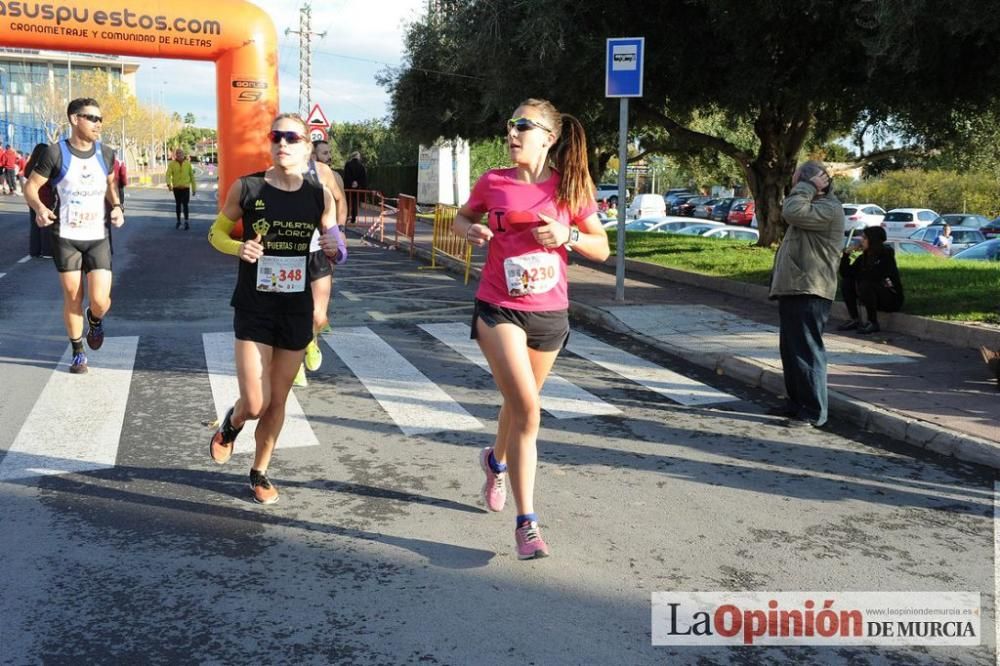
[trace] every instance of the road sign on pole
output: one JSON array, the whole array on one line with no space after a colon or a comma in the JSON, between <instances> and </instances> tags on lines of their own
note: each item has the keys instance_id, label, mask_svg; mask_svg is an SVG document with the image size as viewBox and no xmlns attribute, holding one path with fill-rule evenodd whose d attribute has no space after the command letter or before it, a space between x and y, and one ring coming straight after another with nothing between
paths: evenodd
<instances>
[{"instance_id":1,"label":"road sign on pole","mask_svg":"<svg viewBox=\"0 0 1000 666\"><path fill-rule=\"evenodd\" d=\"M606 97L620 99L618 194L617 217L616 277L615 301L624 301L625 231L627 151L628 105L628 97L643 97L644 37L636 38L607 38L606 83Z\"/></svg>"},{"instance_id":2,"label":"road sign on pole","mask_svg":"<svg viewBox=\"0 0 1000 666\"><path fill-rule=\"evenodd\" d=\"M318 104L314 104L305 123L311 127L315 126L325 128L329 126L329 122Z\"/></svg>"}]
</instances>

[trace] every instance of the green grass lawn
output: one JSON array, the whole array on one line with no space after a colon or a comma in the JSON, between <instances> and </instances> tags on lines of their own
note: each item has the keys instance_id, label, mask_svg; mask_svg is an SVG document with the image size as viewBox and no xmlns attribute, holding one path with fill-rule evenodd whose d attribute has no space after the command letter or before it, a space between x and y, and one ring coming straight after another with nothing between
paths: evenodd
<instances>
[{"instance_id":1,"label":"green grass lawn","mask_svg":"<svg viewBox=\"0 0 1000 666\"><path fill-rule=\"evenodd\" d=\"M897 258L905 295L904 312L944 319L985 322L1000 325L1000 265L992 262L957 261L929 256L903 255ZM626 236L626 257L672 268L762 285L768 285L774 255L773 249L754 246L742 241L727 241L658 233L628 232ZM608 235L614 255L617 233L609 229Z\"/></svg>"}]
</instances>

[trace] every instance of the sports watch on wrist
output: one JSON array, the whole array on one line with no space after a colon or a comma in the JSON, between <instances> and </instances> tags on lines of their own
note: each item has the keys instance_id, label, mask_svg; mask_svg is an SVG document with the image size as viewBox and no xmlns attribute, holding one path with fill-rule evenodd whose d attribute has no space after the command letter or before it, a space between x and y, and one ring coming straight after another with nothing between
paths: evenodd
<instances>
[{"instance_id":1,"label":"sports watch on wrist","mask_svg":"<svg viewBox=\"0 0 1000 666\"><path fill-rule=\"evenodd\" d=\"M565 245L567 249L572 249L573 246L579 242L580 236L580 232L579 228L575 227L570 227L569 236Z\"/></svg>"}]
</instances>

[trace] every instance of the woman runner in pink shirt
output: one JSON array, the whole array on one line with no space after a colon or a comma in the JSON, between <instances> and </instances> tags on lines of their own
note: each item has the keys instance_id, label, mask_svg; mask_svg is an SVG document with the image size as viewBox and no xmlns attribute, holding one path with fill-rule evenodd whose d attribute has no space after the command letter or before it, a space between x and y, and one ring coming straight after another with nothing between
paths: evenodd
<instances>
[{"instance_id":1,"label":"woman runner in pink shirt","mask_svg":"<svg viewBox=\"0 0 1000 666\"><path fill-rule=\"evenodd\" d=\"M528 99L521 104L507 123L507 141L514 168L490 170L477 181L467 202L458 212L452 229L477 245L490 244L476 296L471 337L477 340L503 397L495 445L479 452L479 463L485 475L484 500L490 512L504 509L507 472L517 508L515 539L519 560L546 557L550 550L542 538L532 501L537 461L536 441L540 425L540 390L568 336L567 250L571 249L592 260L603 261L610 255L607 237L598 219L593 185L589 174L585 133L577 118L558 112L548 100Z\"/></svg>"}]
</instances>

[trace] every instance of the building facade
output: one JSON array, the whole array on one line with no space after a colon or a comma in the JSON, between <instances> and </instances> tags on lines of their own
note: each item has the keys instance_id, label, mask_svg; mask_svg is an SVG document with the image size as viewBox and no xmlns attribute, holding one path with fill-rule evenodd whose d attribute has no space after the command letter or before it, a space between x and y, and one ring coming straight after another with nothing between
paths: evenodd
<instances>
[{"instance_id":1,"label":"building facade","mask_svg":"<svg viewBox=\"0 0 1000 666\"><path fill-rule=\"evenodd\" d=\"M73 96L73 78L82 72L97 71L107 74L110 88L114 81L121 80L135 95L135 79L139 64L118 57L65 52L7 48L0 48L0 90L3 98L0 103L0 143L9 144L19 151L30 152L37 143L45 142L64 125L66 105Z\"/></svg>"}]
</instances>

